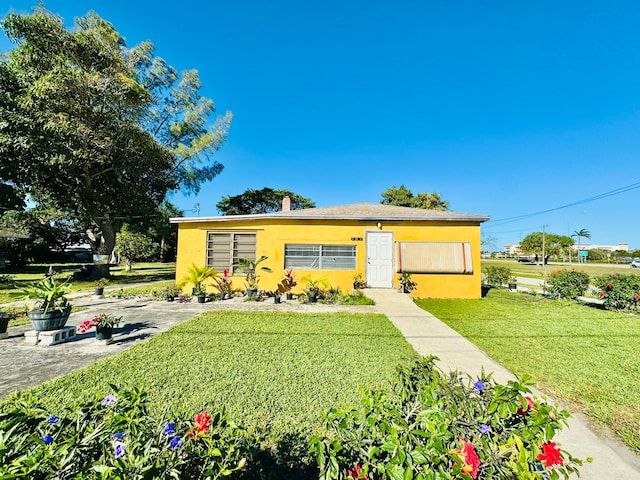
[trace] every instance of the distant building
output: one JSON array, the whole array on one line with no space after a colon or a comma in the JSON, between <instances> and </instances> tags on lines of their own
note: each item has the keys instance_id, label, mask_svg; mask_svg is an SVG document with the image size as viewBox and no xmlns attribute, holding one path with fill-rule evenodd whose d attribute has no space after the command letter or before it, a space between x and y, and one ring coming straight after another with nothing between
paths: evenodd
<instances>
[{"instance_id":1,"label":"distant building","mask_svg":"<svg viewBox=\"0 0 640 480\"><path fill-rule=\"evenodd\" d=\"M572 251L587 250L605 250L613 252L618 250L628 252L629 250L629 243L620 243L616 245L603 245L591 244L579 243L572 246Z\"/></svg>"},{"instance_id":2,"label":"distant building","mask_svg":"<svg viewBox=\"0 0 640 480\"><path fill-rule=\"evenodd\" d=\"M506 254L513 255L518 255L522 253L521 249L519 244L507 244L505 245L504 246L504 251Z\"/></svg>"}]
</instances>

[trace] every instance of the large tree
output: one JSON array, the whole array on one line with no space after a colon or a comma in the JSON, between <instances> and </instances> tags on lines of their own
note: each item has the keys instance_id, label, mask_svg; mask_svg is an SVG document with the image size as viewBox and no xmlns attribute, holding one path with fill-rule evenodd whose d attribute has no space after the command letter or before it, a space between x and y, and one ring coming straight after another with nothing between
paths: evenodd
<instances>
[{"instance_id":1,"label":"large tree","mask_svg":"<svg viewBox=\"0 0 640 480\"><path fill-rule=\"evenodd\" d=\"M76 20L75 29L67 30L60 18L38 6L32 15L9 14L1 24L8 36L17 45L0 63L0 180L9 181L26 192L38 203L71 212L85 226L95 253L110 254L113 250L117 233L125 222L133 222L154 212L169 191L181 189L196 193L203 182L209 181L222 170L222 166L210 158L225 140L231 117L229 112L209 127L207 122L214 109L213 102L199 95L200 84L197 72L189 71L180 75L160 58L153 55L153 46L148 41L130 49L112 25L92 12Z\"/></svg>"},{"instance_id":2,"label":"large tree","mask_svg":"<svg viewBox=\"0 0 640 480\"><path fill-rule=\"evenodd\" d=\"M290 199L291 203L290 208L293 210L315 207L315 203L309 199L284 189L276 190L266 187L260 190L249 189L239 195L222 197L215 207L224 215L260 214L280 211L282 207L282 199L287 195Z\"/></svg>"},{"instance_id":3,"label":"large tree","mask_svg":"<svg viewBox=\"0 0 640 480\"><path fill-rule=\"evenodd\" d=\"M544 251L545 255L558 255L563 253L567 248L571 247L574 243L573 239L570 236L539 232L533 232L525 237L520 243L521 250L526 253L538 254L542 255L543 245L544 241Z\"/></svg>"},{"instance_id":4,"label":"large tree","mask_svg":"<svg viewBox=\"0 0 640 480\"><path fill-rule=\"evenodd\" d=\"M440 193L435 193L421 192L415 195L403 185L399 187L393 186L381 194L382 199L380 203L388 205L392 205L443 211L448 210L449 206L448 201L442 200Z\"/></svg>"}]
</instances>

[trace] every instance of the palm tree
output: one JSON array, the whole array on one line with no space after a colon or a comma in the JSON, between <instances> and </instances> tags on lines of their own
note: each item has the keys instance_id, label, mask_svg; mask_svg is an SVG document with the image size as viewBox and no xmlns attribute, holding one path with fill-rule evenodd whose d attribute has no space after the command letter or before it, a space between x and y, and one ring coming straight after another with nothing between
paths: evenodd
<instances>
[{"instance_id":1,"label":"palm tree","mask_svg":"<svg viewBox=\"0 0 640 480\"><path fill-rule=\"evenodd\" d=\"M591 235L590 233L587 229L583 228L581 230L577 231L575 231L573 236L579 237L578 238L578 250L580 250L581 242L581 238L591 239Z\"/></svg>"}]
</instances>

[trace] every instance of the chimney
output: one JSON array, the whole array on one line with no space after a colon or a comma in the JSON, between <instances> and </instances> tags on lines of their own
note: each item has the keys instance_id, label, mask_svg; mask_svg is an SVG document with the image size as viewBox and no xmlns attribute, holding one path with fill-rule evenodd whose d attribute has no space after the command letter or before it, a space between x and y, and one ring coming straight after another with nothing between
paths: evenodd
<instances>
[{"instance_id":1,"label":"chimney","mask_svg":"<svg viewBox=\"0 0 640 480\"><path fill-rule=\"evenodd\" d=\"M289 212L291 209L291 201L289 196L285 196L282 200L282 212Z\"/></svg>"}]
</instances>

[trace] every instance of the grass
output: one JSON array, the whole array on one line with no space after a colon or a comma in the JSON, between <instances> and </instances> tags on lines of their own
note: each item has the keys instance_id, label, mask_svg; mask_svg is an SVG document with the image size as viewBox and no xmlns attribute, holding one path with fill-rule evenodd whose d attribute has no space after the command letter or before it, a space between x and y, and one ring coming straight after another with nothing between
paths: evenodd
<instances>
[{"instance_id":1,"label":"grass","mask_svg":"<svg viewBox=\"0 0 640 480\"><path fill-rule=\"evenodd\" d=\"M109 286L124 286L136 283L175 280L175 263L140 263L133 265L133 270L129 272L124 271L124 266L114 266L110 267L111 277ZM23 287L42 279L49 269L50 265L31 265L13 271L11 270L3 271L4 274L13 276L13 281L0 283L0 304L11 302L17 300L11 297L11 293L20 291ZM59 274L59 278L63 280L80 270L83 264L52 264L53 270ZM95 281L82 281L70 281L69 286L70 293L82 291L89 291L94 289Z\"/></svg>"},{"instance_id":2,"label":"grass","mask_svg":"<svg viewBox=\"0 0 640 480\"><path fill-rule=\"evenodd\" d=\"M34 389L36 396L53 412L62 405L72 405L109 392L109 383L130 387L137 386L148 392L155 413L163 411L167 406L176 411L197 412L207 404L214 410L226 408L231 418L255 432L267 432L265 443L272 446L288 435L307 437L321 426L321 411L334 406L359 401L358 385L375 385L391 379L397 366L415 359L416 353L384 315L343 313L311 314L273 312L237 312L223 311L203 314L120 354L99 361L84 369L44 384Z\"/></svg>"},{"instance_id":3,"label":"grass","mask_svg":"<svg viewBox=\"0 0 640 480\"><path fill-rule=\"evenodd\" d=\"M640 275L640 269L631 269L628 264L594 265L573 263L560 264L555 262L546 266L546 270L547 274L560 268L567 269L574 268L579 271L583 271L587 273L591 276L596 276L608 274L618 271L627 274ZM482 269L488 266L501 266L510 268L513 275L522 277L542 279L544 270L541 265L535 265L518 262L514 259L482 259Z\"/></svg>"},{"instance_id":4,"label":"grass","mask_svg":"<svg viewBox=\"0 0 640 480\"><path fill-rule=\"evenodd\" d=\"M443 321L474 343L497 361L518 375L528 374L532 376L537 386L576 409L585 413L597 423L614 431L627 445L640 455L640 398L638 356L640 349L640 317L581 306L573 302L548 299L493 289L486 298L478 300L459 300L419 299L417 304Z\"/></svg>"}]
</instances>

